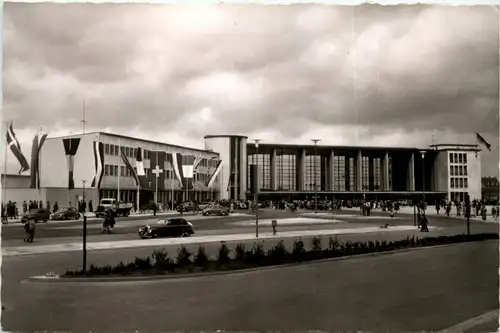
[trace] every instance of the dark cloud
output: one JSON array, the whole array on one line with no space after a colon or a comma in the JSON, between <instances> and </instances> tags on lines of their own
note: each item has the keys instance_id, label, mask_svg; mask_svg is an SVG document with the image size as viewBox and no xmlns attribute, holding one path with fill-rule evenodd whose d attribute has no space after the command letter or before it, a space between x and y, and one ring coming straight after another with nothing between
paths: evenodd
<instances>
[{"instance_id":1,"label":"dark cloud","mask_svg":"<svg viewBox=\"0 0 500 333\"><path fill-rule=\"evenodd\" d=\"M42 126L55 130L77 130L80 125L82 99L86 99L88 127L136 133L176 133L187 140L199 140L204 134L220 132L266 135L288 141L314 134L321 125L328 134L340 126L360 129L342 134L353 139L385 136L389 133L413 133L433 128L438 131L468 133L480 132L496 143L498 139L499 79L499 17L497 8L490 6L436 6L414 5L384 6L372 5L350 6L300 5L278 6L238 5L213 5L195 6L128 4L34 4L6 3L4 7L4 116L16 120L16 127L27 132ZM399 136L411 146L415 135Z\"/></svg>"}]
</instances>

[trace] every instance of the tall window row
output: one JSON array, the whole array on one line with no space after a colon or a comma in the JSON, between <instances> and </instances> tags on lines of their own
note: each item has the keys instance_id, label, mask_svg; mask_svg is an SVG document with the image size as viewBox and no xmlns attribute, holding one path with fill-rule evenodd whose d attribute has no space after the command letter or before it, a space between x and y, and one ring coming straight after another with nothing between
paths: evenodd
<instances>
[{"instance_id":1,"label":"tall window row","mask_svg":"<svg viewBox=\"0 0 500 333\"><path fill-rule=\"evenodd\" d=\"M282 154L278 151L276 158L276 186L278 191L292 191L296 190L296 155L290 155Z\"/></svg>"},{"instance_id":2,"label":"tall window row","mask_svg":"<svg viewBox=\"0 0 500 333\"><path fill-rule=\"evenodd\" d=\"M346 160L345 156L340 156L334 155L333 162L333 190L336 191L345 191L346 189L346 175L347 177L346 168Z\"/></svg>"},{"instance_id":3,"label":"tall window row","mask_svg":"<svg viewBox=\"0 0 500 333\"><path fill-rule=\"evenodd\" d=\"M306 156L305 161L305 180L304 189L307 191L315 191L315 185L317 190L320 190L321 182L321 156L309 155L311 156Z\"/></svg>"},{"instance_id":4,"label":"tall window row","mask_svg":"<svg viewBox=\"0 0 500 333\"><path fill-rule=\"evenodd\" d=\"M271 173L270 154L255 154L248 156L249 165L258 165L258 172L259 186L261 190L271 190ZM247 173L250 174L250 172Z\"/></svg>"},{"instance_id":5,"label":"tall window row","mask_svg":"<svg viewBox=\"0 0 500 333\"><path fill-rule=\"evenodd\" d=\"M465 153L456 153L450 152L449 155L449 162L453 164L467 164L467 154Z\"/></svg>"}]
</instances>

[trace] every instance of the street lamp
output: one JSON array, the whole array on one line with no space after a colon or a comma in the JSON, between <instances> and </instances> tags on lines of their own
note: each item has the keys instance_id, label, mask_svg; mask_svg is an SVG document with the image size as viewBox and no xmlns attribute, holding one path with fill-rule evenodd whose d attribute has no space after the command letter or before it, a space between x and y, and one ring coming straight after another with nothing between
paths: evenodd
<instances>
[{"instance_id":1,"label":"street lamp","mask_svg":"<svg viewBox=\"0 0 500 333\"><path fill-rule=\"evenodd\" d=\"M83 267L82 271L85 273L86 272L87 260L87 251L86 247L87 243L87 215L85 210L83 213ZM83 186L83 202L82 207L85 203L85 188L86 180L82 180Z\"/></svg>"},{"instance_id":2,"label":"street lamp","mask_svg":"<svg viewBox=\"0 0 500 333\"><path fill-rule=\"evenodd\" d=\"M422 159L422 189L423 205L422 210L423 208L423 215L425 216L426 201L425 196L425 157L426 151L421 150L423 151L419 152L421 153Z\"/></svg>"},{"instance_id":3,"label":"street lamp","mask_svg":"<svg viewBox=\"0 0 500 333\"><path fill-rule=\"evenodd\" d=\"M317 147L317 143L322 140L320 139L311 139L312 142L314 142L314 182L313 181L315 200L315 214L317 214L317 192L316 175L316 159L317 151L316 153Z\"/></svg>"},{"instance_id":4,"label":"street lamp","mask_svg":"<svg viewBox=\"0 0 500 333\"><path fill-rule=\"evenodd\" d=\"M259 143L262 139L255 139L254 142L256 151L257 159L257 176L256 174L257 179L255 182L257 185L255 189L254 196L255 205L256 213L256 238L258 238L258 234L259 230L258 226L259 218L258 200L259 184L258 177L259 179L258 164L258 151Z\"/></svg>"}]
</instances>

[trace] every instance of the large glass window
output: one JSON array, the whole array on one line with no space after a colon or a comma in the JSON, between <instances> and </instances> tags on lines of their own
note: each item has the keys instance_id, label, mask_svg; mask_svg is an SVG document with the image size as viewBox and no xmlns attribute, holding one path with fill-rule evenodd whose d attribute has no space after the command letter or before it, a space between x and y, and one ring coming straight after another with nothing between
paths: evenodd
<instances>
[{"instance_id":1,"label":"large glass window","mask_svg":"<svg viewBox=\"0 0 500 333\"><path fill-rule=\"evenodd\" d=\"M304 189L307 191L314 191L316 184L316 189L320 191L321 181L321 156L316 156L310 155L305 157L305 184Z\"/></svg>"},{"instance_id":2,"label":"large glass window","mask_svg":"<svg viewBox=\"0 0 500 333\"><path fill-rule=\"evenodd\" d=\"M248 156L249 165L258 165L259 183L259 190L271 190L271 175L270 154L261 154L255 155L256 154ZM248 176L250 172L248 169Z\"/></svg>"},{"instance_id":3,"label":"large glass window","mask_svg":"<svg viewBox=\"0 0 500 333\"><path fill-rule=\"evenodd\" d=\"M296 155L290 155L277 151L276 160L276 177L277 185L276 183L277 190L282 191L292 191L296 190Z\"/></svg>"},{"instance_id":4,"label":"large glass window","mask_svg":"<svg viewBox=\"0 0 500 333\"><path fill-rule=\"evenodd\" d=\"M454 153L449 153L449 161L450 163L454 163L453 154Z\"/></svg>"},{"instance_id":5,"label":"large glass window","mask_svg":"<svg viewBox=\"0 0 500 333\"><path fill-rule=\"evenodd\" d=\"M369 182L370 175L369 174L369 157L365 156L363 156L362 159L362 176L361 174L362 182L362 189L363 191L367 191L370 189Z\"/></svg>"},{"instance_id":6,"label":"large glass window","mask_svg":"<svg viewBox=\"0 0 500 333\"><path fill-rule=\"evenodd\" d=\"M333 170L334 174L333 179L334 177L333 184L333 190L336 191L345 191L346 189L346 185L345 187L346 181L345 159L345 156L340 156L334 155L333 164Z\"/></svg>"},{"instance_id":7,"label":"large glass window","mask_svg":"<svg viewBox=\"0 0 500 333\"><path fill-rule=\"evenodd\" d=\"M381 178L381 158L374 158L373 163L374 163L374 167L373 171L374 173L373 177L374 185L374 190L377 191L381 190L381 183L382 185Z\"/></svg>"}]
</instances>

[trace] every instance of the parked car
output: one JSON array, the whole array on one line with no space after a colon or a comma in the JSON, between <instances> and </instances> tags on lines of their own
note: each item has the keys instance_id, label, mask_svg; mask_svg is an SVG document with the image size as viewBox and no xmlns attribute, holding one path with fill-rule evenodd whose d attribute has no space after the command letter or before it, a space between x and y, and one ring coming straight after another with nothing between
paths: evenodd
<instances>
[{"instance_id":1,"label":"parked car","mask_svg":"<svg viewBox=\"0 0 500 333\"><path fill-rule=\"evenodd\" d=\"M191 236L194 232L194 228L193 224L189 222L182 218L173 218L166 220L160 220L155 224L150 224L140 227L138 231L139 236L143 239L147 238L168 237L186 237Z\"/></svg>"},{"instance_id":2,"label":"parked car","mask_svg":"<svg viewBox=\"0 0 500 333\"><path fill-rule=\"evenodd\" d=\"M109 207L114 213L116 217L121 215L127 217L130 213L131 209L133 208L133 204L129 203L117 202L117 200L113 198L104 198L100 200L100 204L95 211L96 217L104 217L106 211Z\"/></svg>"},{"instance_id":3,"label":"parked car","mask_svg":"<svg viewBox=\"0 0 500 333\"><path fill-rule=\"evenodd\" d=\"M229 214L229 213L226 208L220 207L210 207L203 210L202 215L207 216L228 216Z\"/></svg>"},{"instance_id":4,"label":"parked car","mask_svg":"<svg viewBox=\"0 0 500 333\"><path fill-rule=\"evenodd\" d=\"M37 222L46 222L49 220L50 216L50 210L45 208L41 208L43 209L32 209L28 212L22 216L21 221L23 223L27 222L29 220L34 219L36 223Z\"/></svg>"},{"instance_id":5,"label":"parked car","mask_svg":"<svg viewBox=\"0 0 500 333\"><path fill-rule=\"evenodd\" d=\"M60 209L56 212L51 215L51 220L67 220L72 219L77 220L79 219L81 215L80 214L75 207L65 207L67 208L62 208Z\"/></svg>"},{"instance_id":6,"label":"parked car","mask_svg":"<svg viewBox=\"0 0 500 333\"><path fill-rule=\"evenodd\" d=\"M196 204L192 202L186 202L179 204L177 207L177 211L180 212L188 212L192 211L192 212L200 210L197 204Z\"/></svg>"}]
</instances>

